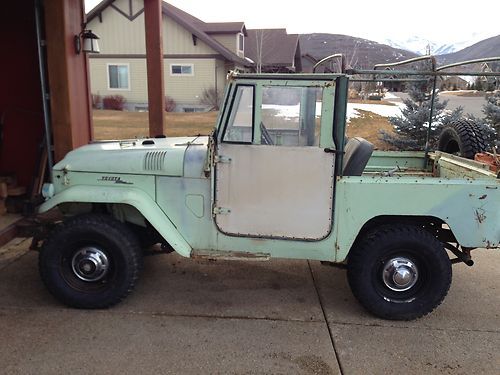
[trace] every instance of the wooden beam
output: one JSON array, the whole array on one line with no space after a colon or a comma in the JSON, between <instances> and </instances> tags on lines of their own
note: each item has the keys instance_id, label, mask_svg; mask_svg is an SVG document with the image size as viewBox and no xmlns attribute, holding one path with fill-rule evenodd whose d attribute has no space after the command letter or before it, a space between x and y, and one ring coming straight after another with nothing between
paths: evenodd
<instances>
[{"instance_id":1,"label":"wooden beam","mask_svg":"<svg viewBox=\"0 0 500 375\"><path fill-rule=\"evenodd\" d=\"M162 23L162 0L144 0L145 28L146 55L149 113L149 135L153 136L165 134L165 119L164 115L165 111L164 77L163 60Z\"/></svg>"},{"instance_id":2,"label":"wooden beam","mask_svg":"<svg viewBox=\"0 0 500 375\"><path fill-rule=\"evenodd\" d=\"M88 74L88 60L85 53L76 54L73 38L81 32L84 19L84 7L83 0L52 0L44 2L45 27L47 51L47 67L49 79L51 112L51 118L54 148L54 158L56 162L62 159L66 153L77 147L87 144L93 138L89 79Z\"/></svg>"}]
</instances>

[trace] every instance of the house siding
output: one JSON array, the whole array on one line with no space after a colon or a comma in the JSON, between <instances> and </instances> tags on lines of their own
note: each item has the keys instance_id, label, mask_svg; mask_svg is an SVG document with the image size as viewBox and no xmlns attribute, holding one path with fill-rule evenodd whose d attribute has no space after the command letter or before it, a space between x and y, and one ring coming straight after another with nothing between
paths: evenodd
<instances>
[{"instance_id":1,"label":"house siding","mask_svg":"<svg viewBox=\"0 0 500 375\"><path fill-rule=\"evenodd\" d=\"M236 34L228 34L230 35L224 34L220 34L222 35L212 35L212 37L229 50L234 53L237 54L237 43Z\"/></svg>"},{"instance_id":2,"label":"house siding","mask_svg":"<svg viewBox=\"0 0 500 375\"><path fill-rule=\"evenodd\" d=\"M133 110L137 107L144 107L148 101L144 16L142 0L116 0L88 23L87 27L100 36L99 42L101 51L100 55L89 55L89 61L91 92L102 96L115 95L122 95L127 101L127 109ZM197 37L195 46L192 33L178 23L172 18L164 14L162 22L163 34L164 70L165 94L173 98L180 108L192 106L200 106L200 98L204 90L216 86L221 96L224 90L228 70L235 68L234 64L226 60L215 50ZM127 64L129 68L129 89L108 89L108 64ZM194 73L192 76L186 75L171 76L170 64L193 64ZM232 52L237 53L236 34L220 35L215 38Z\"/></svg>"},{"instance_id":3,"label":"house siding","mask_svg":"<svg viewBox=\"0 0 500 375\"><path fill-rule=\"evenodd\" d=\"M95 33L100 36L99 43L101 54L145 54L146 49L145 44L144 15L145 14L141 14L131 22L110 5L102 11L102 24L97 16L86 26ZM112 4L121 7L124 0L119 0Z\"/></svg>"},{"instance_id":4,"label":"house siding","mask_svg":"<svg viewBox=\"0 0 500 375\"><path fill-rule=\"evenodd\" d=\"M200 98L203 90L215 87L215 76L217 73L217 84L219 93L222 94L226 83L227 68L224 61L212 58L202 59L189 59L165 58L164 63L165 94L173 99L180 108L200 105ZM119 59L111 58L91 58L90 63L90 76L92 93L103 96L114 95L121 95L127 100L126 108L133 111L136 106L143 106L148 102L146 59L142 58ZM108 64L127 64L129 68L129 89L108 89ZM170 70L170 64L193 64L194 75L190 76L185 75L177 76L172 76Z\"/></svg>"},{"instance_id":5,"label":"house siding","mask_svg":"<svg viewBox=\"0 0 500 375\"><path fill-rule=\"evenodd\" d=\"M200 97L204 89L207 89L215 85L215 59L170 59L164 59L164 68L165 88L166 94L174 99L178 105L193 105L200 104ZM193 64L194 76L189 76L184 75L172 76L170 73L170 64Z\"/></svg>"},{"instance_id":6,"label":"house siding","mask_svg":"<svg viewBox=\"0 0 500 375\"><path fill-rule=\"evenodd\" d=\"M88 25L89 29L101 36L99 43L101 54L133 54L144 55L146 51L145 45L144 14L140 14L132 22L111 6L104 9L102 13L102 24L99 20L99 17L94 18ZM168 16L164 16L162 24L163 26L163 48L164 54L206 54L213 55L218 53L205 43L198 39L195 46L193 42L192 34L185 29ZM119 7L124 0L114 2ZM133 10L136 10L133 4Z\"/></svg>"},{"instance_id":7,"label":"house siding","mask_svg":"<svg viewBox=\"0 0 500 375\"><path fill-rule=\"evenodd\" d=\"M134 13L140 11L144 8L144 1L142 0L132 0L132 9Z\"/></svg>"},{"instance_id":8,"label":"house siding","mask_svg":"<svg viewBox=\"0 0 500 375\"><path fill-rule=\"evenodd\" d=\"M220 97L221 95L221 98L223 94L225 89L225 86L227 78L227 74L228 72L231 68L225 61L221 60L216 60L217 74L217 89Z\"/></svg>"},{"instance_id":9,"label":"house siding","mask_svg":"<svg viewBox=\"0 0 500 375\"><path fill-rule=\"evenodd\" d=\"M216 54L218 53L201 40L197 39L196 45L194 46L192 34L182 26L178 24L171 18L167 16L163 16L163 49L165 54Z\"/></svg>"},{"instance_id":10,"label":"house siding","mask_svg":"<svg viewBox=\"0 0 500 375\"><path fill-rule=\"evenodd\" d=\"M146 103L148 95L147 90L147 78L146 61L144 58L134 59L117 59L109 58L105 59L95 58L89 59L91 90L92 94L97 94L102 96L115 95L121 95L130 103ZM129 90L113 89L108 89L108 79L107 68L108 64L129 64Z\"/></svg>"}]
</instances>

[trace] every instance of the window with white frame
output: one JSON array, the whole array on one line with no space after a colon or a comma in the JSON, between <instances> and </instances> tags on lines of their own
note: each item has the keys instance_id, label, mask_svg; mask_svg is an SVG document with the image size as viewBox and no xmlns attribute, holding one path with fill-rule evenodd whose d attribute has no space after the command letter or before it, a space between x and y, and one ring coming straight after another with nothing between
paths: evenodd
<instances>
[{"instance_id":1,"label":"window with white frame","mask_svg":"<svg viewBox=\"0 0 500 375\"><path fill-rule=\"evenodd\" d=\"M193 76L194 74L194 68L193 64L170 64L170 74L174 76L174 75L178 75Z\"/></svg>"},{"instance_id":2,"label":"window with white frame","mask_svg":"<svg viewBox=\"0 0 500 375\"><path fill-rule=\"evenodd\" d=\"M237 45L238 51L243 52L244 52L244 35L243 33L239 33L237 36Z\"/></svg>"},{"instance_id":3,"label":"window with white frame","mask_svg":"<svg viewBox=\"0 0 500 375\"><path fill-rule=\"evenodd\" d=\"M130 90L130 79L129 64L107 64L108 82L108 88L115 90Z\"/></svg>"}]
</instances>

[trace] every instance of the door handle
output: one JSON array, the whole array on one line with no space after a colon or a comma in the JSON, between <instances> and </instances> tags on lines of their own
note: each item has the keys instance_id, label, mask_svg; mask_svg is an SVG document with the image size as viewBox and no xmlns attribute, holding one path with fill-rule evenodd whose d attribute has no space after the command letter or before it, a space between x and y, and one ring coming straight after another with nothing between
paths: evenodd
<instances>
[{"instance_id":1,"label":"door handle","mask_svg":"<svg viewBox=\"0 0 500 375\"><path fill-rule=\"evenodd\" d=\"M338 154L344 154L344 151L337 150L332 148L324 148L324 152L328 153L332 153L337 155Z\"/></svg>"}]
</instances>

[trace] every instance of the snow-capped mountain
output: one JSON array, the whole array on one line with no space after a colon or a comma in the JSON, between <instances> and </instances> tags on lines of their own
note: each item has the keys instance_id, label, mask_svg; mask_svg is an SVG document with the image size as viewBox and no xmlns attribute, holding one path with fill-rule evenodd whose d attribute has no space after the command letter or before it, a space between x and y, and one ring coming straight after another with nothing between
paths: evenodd
<instances>
[{"instance_id":1,"label":"snow-capped mountain","mask_svg":"<svg viewBox=\"0 0 500 375\"><path fill-rule=\"evenodd\" d=\"M470 37L465 40L457 41L438 41L416 36L412 36L406 39L385 39L380 42L393 47L414 52L420 55L428 54L430 48L430 54L437 55L449 54L463 49L491 36L493 35L481 33L472 33Z\"/></svg>"}]
</instances>

